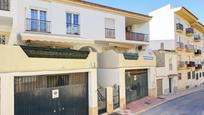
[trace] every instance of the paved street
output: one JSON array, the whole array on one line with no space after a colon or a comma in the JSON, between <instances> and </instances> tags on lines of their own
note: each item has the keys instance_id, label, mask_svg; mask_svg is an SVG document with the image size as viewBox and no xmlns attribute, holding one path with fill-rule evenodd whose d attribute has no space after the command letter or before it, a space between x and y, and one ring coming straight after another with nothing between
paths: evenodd
<instances>
[{"instance_id":1,"label":"paved street","mask_svg":"<svg viewBox=\"0 0 204 115\"><path fill-rule=\"evenodd\" d=\"M195 92L191 94L176 99L163 104L152 109L141 114L142 115L204 115L204 90L200 90L200 91Z\"/></svg>"}]
</instances>

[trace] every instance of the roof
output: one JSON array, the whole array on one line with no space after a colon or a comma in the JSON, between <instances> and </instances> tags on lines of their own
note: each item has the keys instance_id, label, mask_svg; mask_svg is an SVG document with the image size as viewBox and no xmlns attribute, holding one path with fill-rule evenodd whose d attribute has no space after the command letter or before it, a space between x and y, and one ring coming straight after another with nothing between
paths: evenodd
<instances>
[{"instance_id":1,"label":"roof","mask_svg":"<svg viewBox=\"0 0 204 115\"><path fill-rule=\"evenodd\" d=\"M121 9L112 7L99 4L86 1L82 0L52 0L50 1L62 2L71 3L76 5L80 5L85 7L94 8L100 10L106 11L107 12L111 12L122 15L129 17L141 17L139 18L149 20L153 17L143 14L134 12Z\"/></svg>"}]
</instances>

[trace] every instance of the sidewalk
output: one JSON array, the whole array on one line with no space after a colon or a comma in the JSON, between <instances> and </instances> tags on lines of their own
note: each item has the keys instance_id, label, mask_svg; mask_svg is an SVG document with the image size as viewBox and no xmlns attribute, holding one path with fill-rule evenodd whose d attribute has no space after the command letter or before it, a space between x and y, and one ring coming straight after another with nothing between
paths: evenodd
<instances>
[{"instance_id":1,"label":"sidewalk","mask_svg":"<svg viewBox=\"0 0 204 115\"><path fill-rule=\"evenodd\" d=\"M200 87L188 89L189 90L180 91L173 94L165 95L158 97L146 97L136 101L132 102L127 105L127 109L125 110L121 110L115 113L118 113L120 115L137 115L145 111L153 108L157 106L172 100L178 98L192 93L198 91L202 89L204 89L204 86L200 86Z\"/></svg>"}]
</instances>

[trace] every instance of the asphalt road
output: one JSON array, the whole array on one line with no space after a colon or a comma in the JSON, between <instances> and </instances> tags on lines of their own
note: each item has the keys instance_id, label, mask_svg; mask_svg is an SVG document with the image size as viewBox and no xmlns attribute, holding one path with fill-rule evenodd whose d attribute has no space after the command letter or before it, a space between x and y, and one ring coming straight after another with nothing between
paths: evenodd
<instances>
[{"instance_id":1,"label":"asphalt road","mask_svg":"<svg viewBox=\"0 0 204 115\"><path fill-rule=\"evenodd\" d=\"M168 102L156 107L145 112L140 115L204 115L204 90L200 90L200 91L195 92L191 94L184 96Z\"/></svg>"}]
</instances>

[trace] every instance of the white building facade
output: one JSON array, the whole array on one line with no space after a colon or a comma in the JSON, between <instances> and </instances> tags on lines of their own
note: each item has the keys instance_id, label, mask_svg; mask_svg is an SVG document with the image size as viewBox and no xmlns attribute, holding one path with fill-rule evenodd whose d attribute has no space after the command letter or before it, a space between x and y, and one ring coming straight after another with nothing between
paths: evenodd
<instances>
[{"instance_id":1,"label":"white building facade","mask_svg":"<svg viewBox=\"0 0 204 115\"><path fill-rule=\"evenodd\" d=\"M149 22L152 17L141 14L126 11L83 1L79 1L71 0L67 1L61 0L7 0L1 1L0 10L0 49L2 53L0 70L1 84L1 94L0 99L1 111L1 115L33 115L45 113L50 115L53 114L83 114L96 115L105 112L110 113L117 108L125 108L127 104L148 95L152 96L156 96L155 75L156 59L152 51L147 49L149 42ZM115 88L112 86L118 86L116 93L117 98L114 98ZM105 89L107 94L101 90Z\"/></svg>"}]
</instances>

